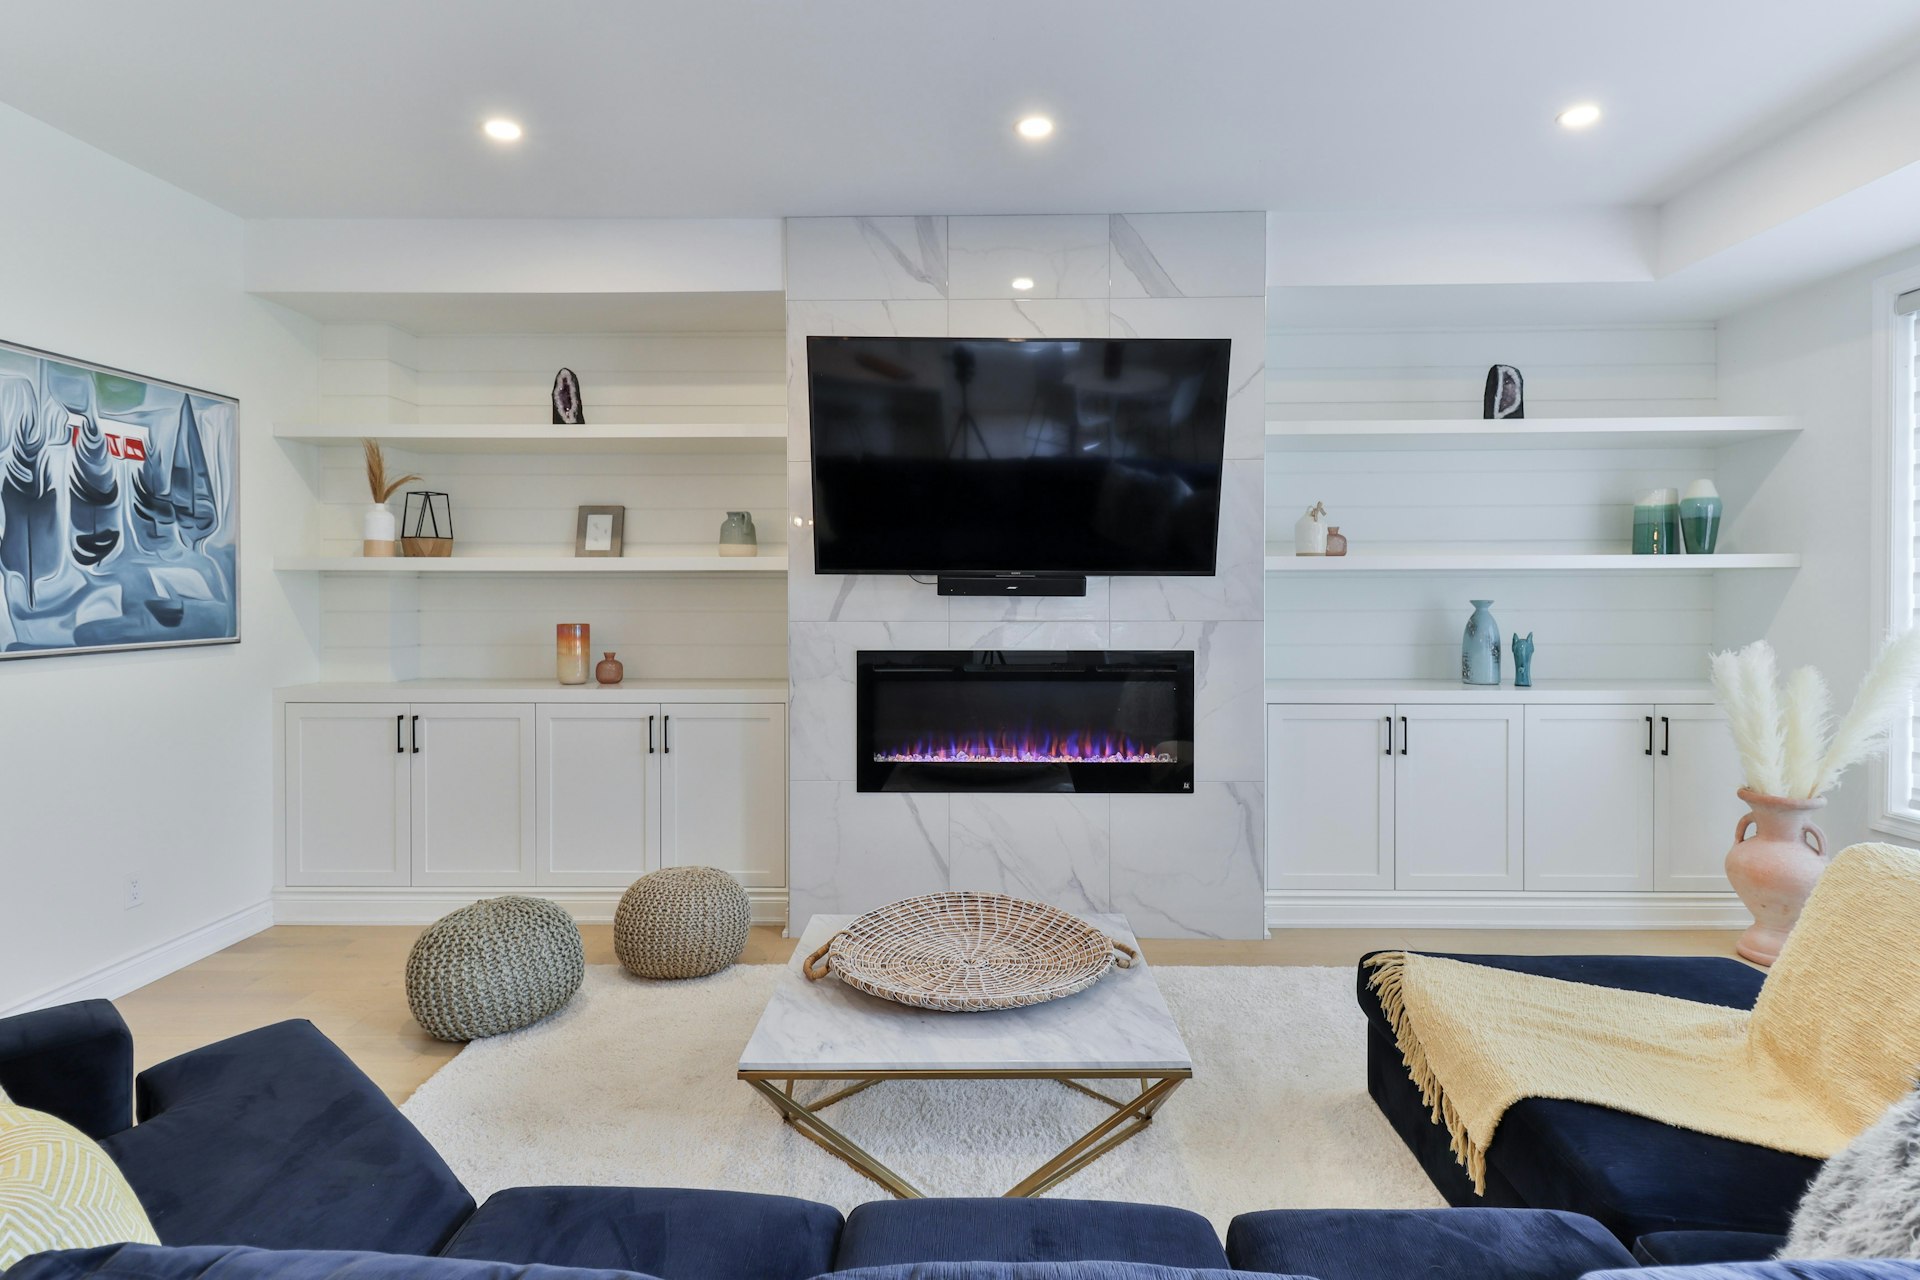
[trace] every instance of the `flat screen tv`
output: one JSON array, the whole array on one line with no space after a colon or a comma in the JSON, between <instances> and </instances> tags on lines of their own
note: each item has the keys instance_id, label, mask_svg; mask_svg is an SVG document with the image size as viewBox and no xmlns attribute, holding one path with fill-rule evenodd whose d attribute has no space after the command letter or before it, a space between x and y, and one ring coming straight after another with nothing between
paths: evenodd
<instances>
[{"instance_id":1,"label":"flat screen tv","mask_svg":"<svg viewBox=\"0 0 1920 1280\"><path fill-rule=\"evenodd\" d=\"M822 573L1156 575L1212 575L1215 570L1230 344L1226 339L1005 340L966 338L808 337L816 569Z\"/></svg>"}]
</instances>

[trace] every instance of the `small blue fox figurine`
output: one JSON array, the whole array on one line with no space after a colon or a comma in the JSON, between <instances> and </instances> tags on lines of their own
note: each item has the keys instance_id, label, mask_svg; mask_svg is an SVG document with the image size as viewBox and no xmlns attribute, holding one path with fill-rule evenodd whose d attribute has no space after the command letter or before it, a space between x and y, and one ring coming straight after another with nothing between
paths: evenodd
<instances>
[{"instance_id":1,"label":"small blue fox figurine","mask_svg":"<svg viewBox=\"0 0 1920 1280\"><path fill-rule=\"evenodd\" d=\"M1535 649L1533 633L1529 633L1524 639L1516 633L1513 637L1511 649L1515 664L1515 687L1524 688L1531 687L1531 660Z\"/></svg>"}]
</instances>

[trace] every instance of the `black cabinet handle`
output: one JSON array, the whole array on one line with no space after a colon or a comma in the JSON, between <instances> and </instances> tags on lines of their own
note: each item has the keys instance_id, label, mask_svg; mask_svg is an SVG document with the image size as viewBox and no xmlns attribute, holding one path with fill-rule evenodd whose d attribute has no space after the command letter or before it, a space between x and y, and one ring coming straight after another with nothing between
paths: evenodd
<instances>
[{"instance_id":1,"label":"black cabinet handle","mask_svg":"<svg viewBox=\"0 0 1920 1280\"><path fill-rule=\"evenodd\" d=\"M670 754L671 750L670 741L670 715L662 715L662 754Z\"/></svg>"},{"instance_id":2,"label":"black cabinet handle","mask_svg":"<svg viewBox=\"0 0 1920 1280\"><path fill-rule=\"evenodd\" d=\"M411 720L412 753L420 753L421 749L419 737L419 729L420 715L412 715Z\"/></svg>"},{"instance_id":3,"label":"black cabinet handle","mask_svg":"<svg viewBox=\"0 0 1920 1280\"><path fill-rule=\"evenodd\" d=\"M656 750L655 746L654 729L655 715L649 715L648 720L648 754L654 754Z\"/></svg>"},{"instance_id":4,"label":"black cabinet handle","mask_svg":"<svg viewBox=\"0 0 1920 1280\"><path fill-rule=\"evenodd\" d=\"M1409 733L1408 728L1408 720L1407 716L1400 716L1401 730L1401 742L1400 753L1403 757L1408 754Z\"/></svg>"},{"instance_id":5,"label":"black cabinet handle","mask_svg":"<svg viewBox=\"0 0 1920 1280\"><path fill-rule=\"evenodd\" d=\"M1393 718L1390 714L1384 717L1386 724L1386 745L1384 754L1390 757L1393 753Z\"/></svg>"},{"instance_id":6,"label":"black cabinet handle","mask_svg":"<svg viewBox=\"0 0 1920 1280\"><path fill-rule=\"evenodd\" d=\"M1647 743L1645 754L1650 757L1654 755L1654 718L1650 715L1645 717L1647 728Z\"/></svg>"},{"instance_id":7,"label":"black cabinet handle","mask_svg":"<svg viewBox=\"0 0 1920 1280\"><path fill-rule=\"evenodd\" d=\"M404 754L405 750L403 738L403 729L405 718L404 714L396 714L396 753Z\"/></svg>"},{"instance_id":8,"label":"black cabinet handle","mask_svg":"<svg viewBox=\"0 0 1920 1280\"><path fill-rule=\"evenodd\" d=\"M1661 719L1662 731L1662 743L1660 755L1664 757L1670 756L1670 718L1662 715Z\"/></svg>"}]
</instances>

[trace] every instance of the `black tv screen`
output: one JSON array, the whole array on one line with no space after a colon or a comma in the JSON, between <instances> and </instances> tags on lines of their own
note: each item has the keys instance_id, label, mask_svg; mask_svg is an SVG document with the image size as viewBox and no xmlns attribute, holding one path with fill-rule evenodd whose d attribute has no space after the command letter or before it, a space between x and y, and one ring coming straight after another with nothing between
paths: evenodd
<instances>
[{"instance_id":1,"label":"black tv screen","mask_svg":"<svg viewBox=\"0 0 1920 1280\"><path fill-rule=\"evenodd\" d=\"M1225 339L1020 340L817 336L808 338L816 570L825 573L1030 573L1209 575L1214 573L1231 342Z\"/></svg>"}]
</instances>

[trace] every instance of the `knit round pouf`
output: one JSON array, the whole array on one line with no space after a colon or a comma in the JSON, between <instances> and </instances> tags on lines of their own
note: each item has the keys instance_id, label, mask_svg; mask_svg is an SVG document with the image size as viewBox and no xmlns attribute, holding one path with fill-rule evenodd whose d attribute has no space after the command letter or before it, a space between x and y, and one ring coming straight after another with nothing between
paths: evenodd
<instances>
[{"instance_id":1,"label":"knit round pouf","mask_svg":"<svg viewBox=\"0 0 1920 1280\"><path fill-rule=\"evenodd\" d=\"M628 970L641 978L692 978L719 972L737 961L746 947L751 910L745 890L727 873L708 867L678 867L652 872L640 878L624 894L615 913L614 939L617 956Z\"/></svg>"},{"instance_id":2,"label":"knit round pouf","mask_svg":"<svg viewBox=\"0 0 1920 1280\"><path fill-rule=\"evenodd\" d=\"M405 972L409 1006L418 1023L437 1039L457 1042L494 1036L525 1027L564 1007L578 989L584 977L584 949L579 929L565 911L553 902L521 896L508 896L480 901L450 913L424 930L410 951Z\"/></svg>"}]
</instances>

